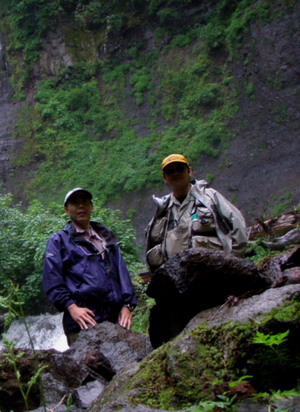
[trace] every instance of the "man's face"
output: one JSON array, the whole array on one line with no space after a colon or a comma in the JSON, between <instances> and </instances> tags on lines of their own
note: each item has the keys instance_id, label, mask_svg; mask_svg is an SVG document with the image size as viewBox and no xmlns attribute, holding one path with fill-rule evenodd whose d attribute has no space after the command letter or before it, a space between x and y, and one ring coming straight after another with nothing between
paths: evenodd
<instances>
[{"instance_id":1,"label":"man's face","mask_svg":"<svg viewBox=\"0 0 300 412\"><path fill-rule=\"evenodd\" d=\"M71 220L75 223L81 228L86 229L89 225L90 221L90 217L92 213L93 209L93 203L83 194L79 193L71 196L67 203L65 207L65 211L68 216L70 216Z\"/></svg>"},{"instance_id":2,"label":"man's face","mask_svg":"<svg viewBox=\"0 0 300 412\"><path fill-rule=\"evenodd\" d=\"M189 187L190 183L191 173L191 169L185 164L181 162L173 162L164 168L163 173L163 175L165 183L169 184L172 188L182 188Z\"/></svg>"}]
</instances>

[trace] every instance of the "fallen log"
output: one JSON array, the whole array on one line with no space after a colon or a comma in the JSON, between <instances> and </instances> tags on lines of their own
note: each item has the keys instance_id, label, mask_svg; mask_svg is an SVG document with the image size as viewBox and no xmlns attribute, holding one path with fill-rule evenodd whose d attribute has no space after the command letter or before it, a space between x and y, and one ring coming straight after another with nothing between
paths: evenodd
<instances>
[{"instance_id":1,"label":"fallen log","mask_svg":"<svg viewBox=\"0 0 300 412\"><path fill-rule=\"evenodd\" d=\"M293 244L293 245L296 244L300 243L300 228L296 228L291 230L284 235L280 237L274 238L271 242L261 241L258 242L260 245L271 250L282 250L286 247Z\"/></svg>"},{"instance_id":2,"label":"fallen log","mask_svg":"<svg viewBox=\"0 0 300 412\"><path fill-rule=\"evenodd\" d=\"M260 219L256 219L257 223L247 228L248 235L248 239L251 240L269 235L278 237L283 235L300 225L300 210L295 210L267 220Z\"/></svg>"}]
</instances>

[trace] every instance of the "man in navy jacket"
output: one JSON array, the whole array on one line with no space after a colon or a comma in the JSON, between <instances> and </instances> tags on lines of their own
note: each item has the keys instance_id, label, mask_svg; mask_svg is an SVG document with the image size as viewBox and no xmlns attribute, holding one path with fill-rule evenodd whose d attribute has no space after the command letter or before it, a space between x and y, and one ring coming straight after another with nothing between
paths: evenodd
<instances>
[{"instance_id":1,"label":"man in navy jacket","mask_svg":"<svg viewBox=\"0 0 300 412\"><path fill-rule=\"evenodd\" d=\"M69 345L75 341L79 331L93 326L106 320L114 323L118 323L125 328L130 329L132 325L132 318L131 313L137 302L133 286L114 233L107 227L100 223L89 220L93 211L92 194L86 190L80 188L76 188L67 193L64 202L65 213L71 218L66 228L52 235L47 244L44 261L43 276L43 288L48 298L60 312L64 312L63 321L63 326Z\"/></svg>"}]
</instances>

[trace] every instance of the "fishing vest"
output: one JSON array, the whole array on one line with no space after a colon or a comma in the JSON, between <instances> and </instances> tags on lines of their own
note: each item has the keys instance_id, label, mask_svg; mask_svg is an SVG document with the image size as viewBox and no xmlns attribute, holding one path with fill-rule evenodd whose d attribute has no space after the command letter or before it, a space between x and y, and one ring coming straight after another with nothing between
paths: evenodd
<instances>
[{"instance_id":1,"label":"fishing vest","mask_svg":"<svg viewBox=\"0 0 300 412\"><path fill-rule=\"evenodd\" d=\"M152 197L157 205L157 210L155 215L146 228L146 258L149 268L153 272L170 257L179 252L188 248L195 247L202 247L222 250L226 253L231 253L240 258L244 257L247 244L247 233L245 220L241 212L222 195L214 189L209 187L205 180L195 181L187 197L179 208L175 214L174 211L175 204L172 194L167 195L162 198ZM180 217L180 212L184 209L184 213Z\"/></svg>"},{"instance_id":2,"label":"fishing vest","mask_svg":"<svg viewBox=\"0 0 300 412\"><path fill-rule=\"evenodd\" d=\"M202 247L222 250L222 245L217 235L214 218L210 210L190 194L187 197L181 204L171 196L170 203L166 211L166 215L156 220L151 227L149 234L149 242L157 244L146 253L147 261L150 267L157 267L164 263L167 259L184 250L193 247Z\"/></svg>"}]
</instances>

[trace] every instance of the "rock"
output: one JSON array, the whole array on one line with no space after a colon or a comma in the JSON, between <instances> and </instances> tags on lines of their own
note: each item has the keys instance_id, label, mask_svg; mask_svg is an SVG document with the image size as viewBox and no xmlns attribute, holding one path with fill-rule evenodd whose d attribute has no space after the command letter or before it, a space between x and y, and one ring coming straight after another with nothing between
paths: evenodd
<instances>
[{"instance_id":1,"label":"rock","mask_svg":"<svg viewBox=\"0 0 300 412\"><path fill-rule=\"evenodd\" d=\"M138 362L148 355L153 350L148 336L130 331L118 325L108 322L104 322L86 331L81 331L77 340L65 354L64 358L74 359L78 362L85 363L89 370L92 370L109 381L120 370L132 362Z\"/></svg>"},{"instance_id":2,"label":"rock","mask_svg":"<svg viewBox=\"0 0 300 412\"><path fill-rule=\"evenodd\" d=\"M108 385L105 390L102 394L101 398L96 402L97 408L101 407L108 404L116 401L123 393L127 382L136 374L139 369L139 363L135 362L122 369L112 380ZM92 406L91 411L95 410Z\"/></svg>"},{"instance_id":3,"label":"rock","mask_svg":"<svg viewBox=\"0 0 300 412\"><path fill-rule=\"evenodd\" d=\"M131 404L121 399L113 402L107 405L100 409L97 408L92 410L95 412L116 412L114 411L123 412L168 412L168 411L161 409L154 409L150 407L141 404L134 406ZM185 409L183 410L172 410L172 412L190 412L190 409Z\"/></svg>"},{"instance_id":4,"label":"rock","mask_svg":"<svg viewBox=\"0 0 300 412\"><path fill-rule=\"evenodd\" d=\"M132 405L128 399L123 396L124 392L124 387L126 387L126 383L138 372L139 368L139 363L133 363L119 372L113 379L106 388L99 399L95 403L89 410L89 412L112 412L117 410L119 412L165 412L161 409L154 409L145 405L140 404L136 405ZM131 391L129 396L134 395L135 391ZM175 412L190 412L185 410L183 411L172 411Z\"/></svg>"},{"instance_id":5,"label":"rock","mask_svg":"<svg viewBox=\"0 0 300 412\"><path fill-rule=\"evenodd\" d=\"M228 321L244 323L251 321L277 308L300 294L300 284L295 285L289 285L275 289L273 288L268 289L260 294L239 300L235 305L223 305L202 311L191 320L182 332L183 334L190 333L200 323L207 322L210 328Z\"/></svg>"},{"instance_id":6,"label":"rock","mask_svg":"<svg viewBox=\"0 0 300 412\"><path fill-rule=\"evenodd\" d=\"M272 284L272 287L280 287L289 284L296 284L300 283L300 267L296 267L288 269L287 269L283 271L283 275L276 281Z\"/></svg>"},{"instance_id":7,"label":"rock","mask_svg":"<svg viewBox=\"0 0 300 412\"><path fill-rule=\"evenodd\" d=\"M111 412L115 411L124 412L167 412L161 409L152 408L142 404L134 405L128 400L127 396L124 396L124 389L127 383L131 378L135 376L139 369L139 363L129 365L127 368L125 368L116 375L103 392L101 396L87 412ZM130 397L130 396L134 396L136 392L133 390L126 394ZM183 410L181 411L172 411L175 412L190 412L187 410Z\"/></svg>"},{"instance_id":8,"label":"rock","mask_svg":"<svg viewBox=\"0 0 300 412\"><path fill-rule=\"evenodd\" d=\"M264 402L259 402L252 399L246 399L237 405L235 412L266 412L267 410L278 411L299 412L300 408L300 397L293 396L289 399L282 398L272 402L269 408L270 403Z\"/></svg>"},{"instance_id":9,"label":"rock","mask_svg":"<svg viewBox=\"0 0 300 412\"><path fill-rule=\"evenodd\" d=\"M70 388L64 380L60 380L60 376L54 376L52 368L50 363L50 370L42 375L42 380L41 380L43 388L43 394L45 403L49 409L53 408L60 404L61 401L65 398L66 394L70 394ZM40 404L43 402L40 400ZM55 410L57 411L57 407Z\"/></svg>"},{"instance_id":10,"label":"rock","mask_svg":"<svg viewBox=\"0 0 300 412\"><path fill-rule=\"evenodd\" d=\"M91 381L93 382L88 382L87 384L80 387L74 391L73 396L74 401L75 405L79 407L80 408L85 409L91 405L99 396L105 388L105 385L98 381Z\"/></svg>"},{"instance_id":11,"label":"rock","mask_svg":"<svg viewBox=\"0 0 300 412\"><path fill-rule=\"evenodd\" d=\"M155 350L136 366L135 372L118 387L117 394L114 390L115 380L120 380L118 375L110 382L99 399L88 412L110 412L116 410L125 411L132 410L141 404L143 399L159 411L166 410L179 410L182 405L191 404L198 405L199 401L218 399L221 387L219 382L223 382L224 388L228 388L229 383L234 382L245 375L249 375L249 383L243 382L236 386L235 390L240 399L255 392L278 391L288 390L296 387L300 369L300 360L298 349L300 317L299 313L300 299L300 284L268 289L259 295L240 300L232 307L225 306L218 314L219 307L208 309L194 317L178 337ZM269 346L251 342L257 330L270 335L289 330L288 340L277 349L277 356ZM266 400L262 410L255 400L242 401L240 411L266 411ZM271 405L285 405L280 400Z\"/></svg>"},{"instance_id":12,"label":"rock","mask_svg":"<svg viewBox=\"0 0 300 412\"><path fill-rule=\"evenodd\" d=\"M240 296L250 291L266 289L272 282L260 274L256 266L249 261L225 254L223 251L211 250L203 248L194 248L183 251L171 258L155 272L147 289L147 293L150 297L155 298L156 304L151 311L149 332L152 345L156 348L179 334L193 316L205 309L224 303L229 296Z\"/></svg>"},{"instance_id":13,"label":"rock","mask_svg":"<svg viewBox=\"0 0 300 412\"><path fill-rule=\"evenodd\" d=\"M59 406L58 406L54 404L52 405L48 405L48 408L50 411L55 410L55 412L65 412L69 410L67 406L63 404ZM31 412L45 412L45 408L43 407L39 407L39 408L32 410L28 411ZM80 411L78 411L74 409L72 409L72 412L82 412L82 410Z\"/></svg>"},{"instance_id":14,"label":"rock","mask_svg":"<svg viewBox=\"0 0 300 412\"><path fill-rule=\"evenodd\" d=\"M259 268L261 274L272 282L272 286L276 285L276 281L278 283L284 274L287 278L290 273L285 270L293 268L300 267L300 247L295 249L275 256L271 256L265 259Z\"/></svg>"},{"instance_id":15,"label":"rock","mask_svg":"<svg viewBox=\"0 0 300 412\"><path fill-rule=\"evenodd\" d=\"M120 326L105 321L86 331L80 332L78 339L68 351L58 352L54 350L43 351L39 350L35 351L39 365L48 365L42 376L43 398L48 408L64 411L66 398L71 397L72 401L76 408L73 412L86 409L101 393L115 374L133 362L139 362L153 350L148 336L126 330ZM1 370L0 379L0 410L11 410L18 412L24 411L24 405L12 366L5 359L3 353L0 357ZM17 363L17 368L20 372L24 382L29 382L36 369L34 357L32 351L26 350ZM34 385L30 393L30 405L32 409L39 407L42 402L42 396L38 385ZM18 348L15 352L16 356L21 352Z\"/></svg>"}]
</instances>

